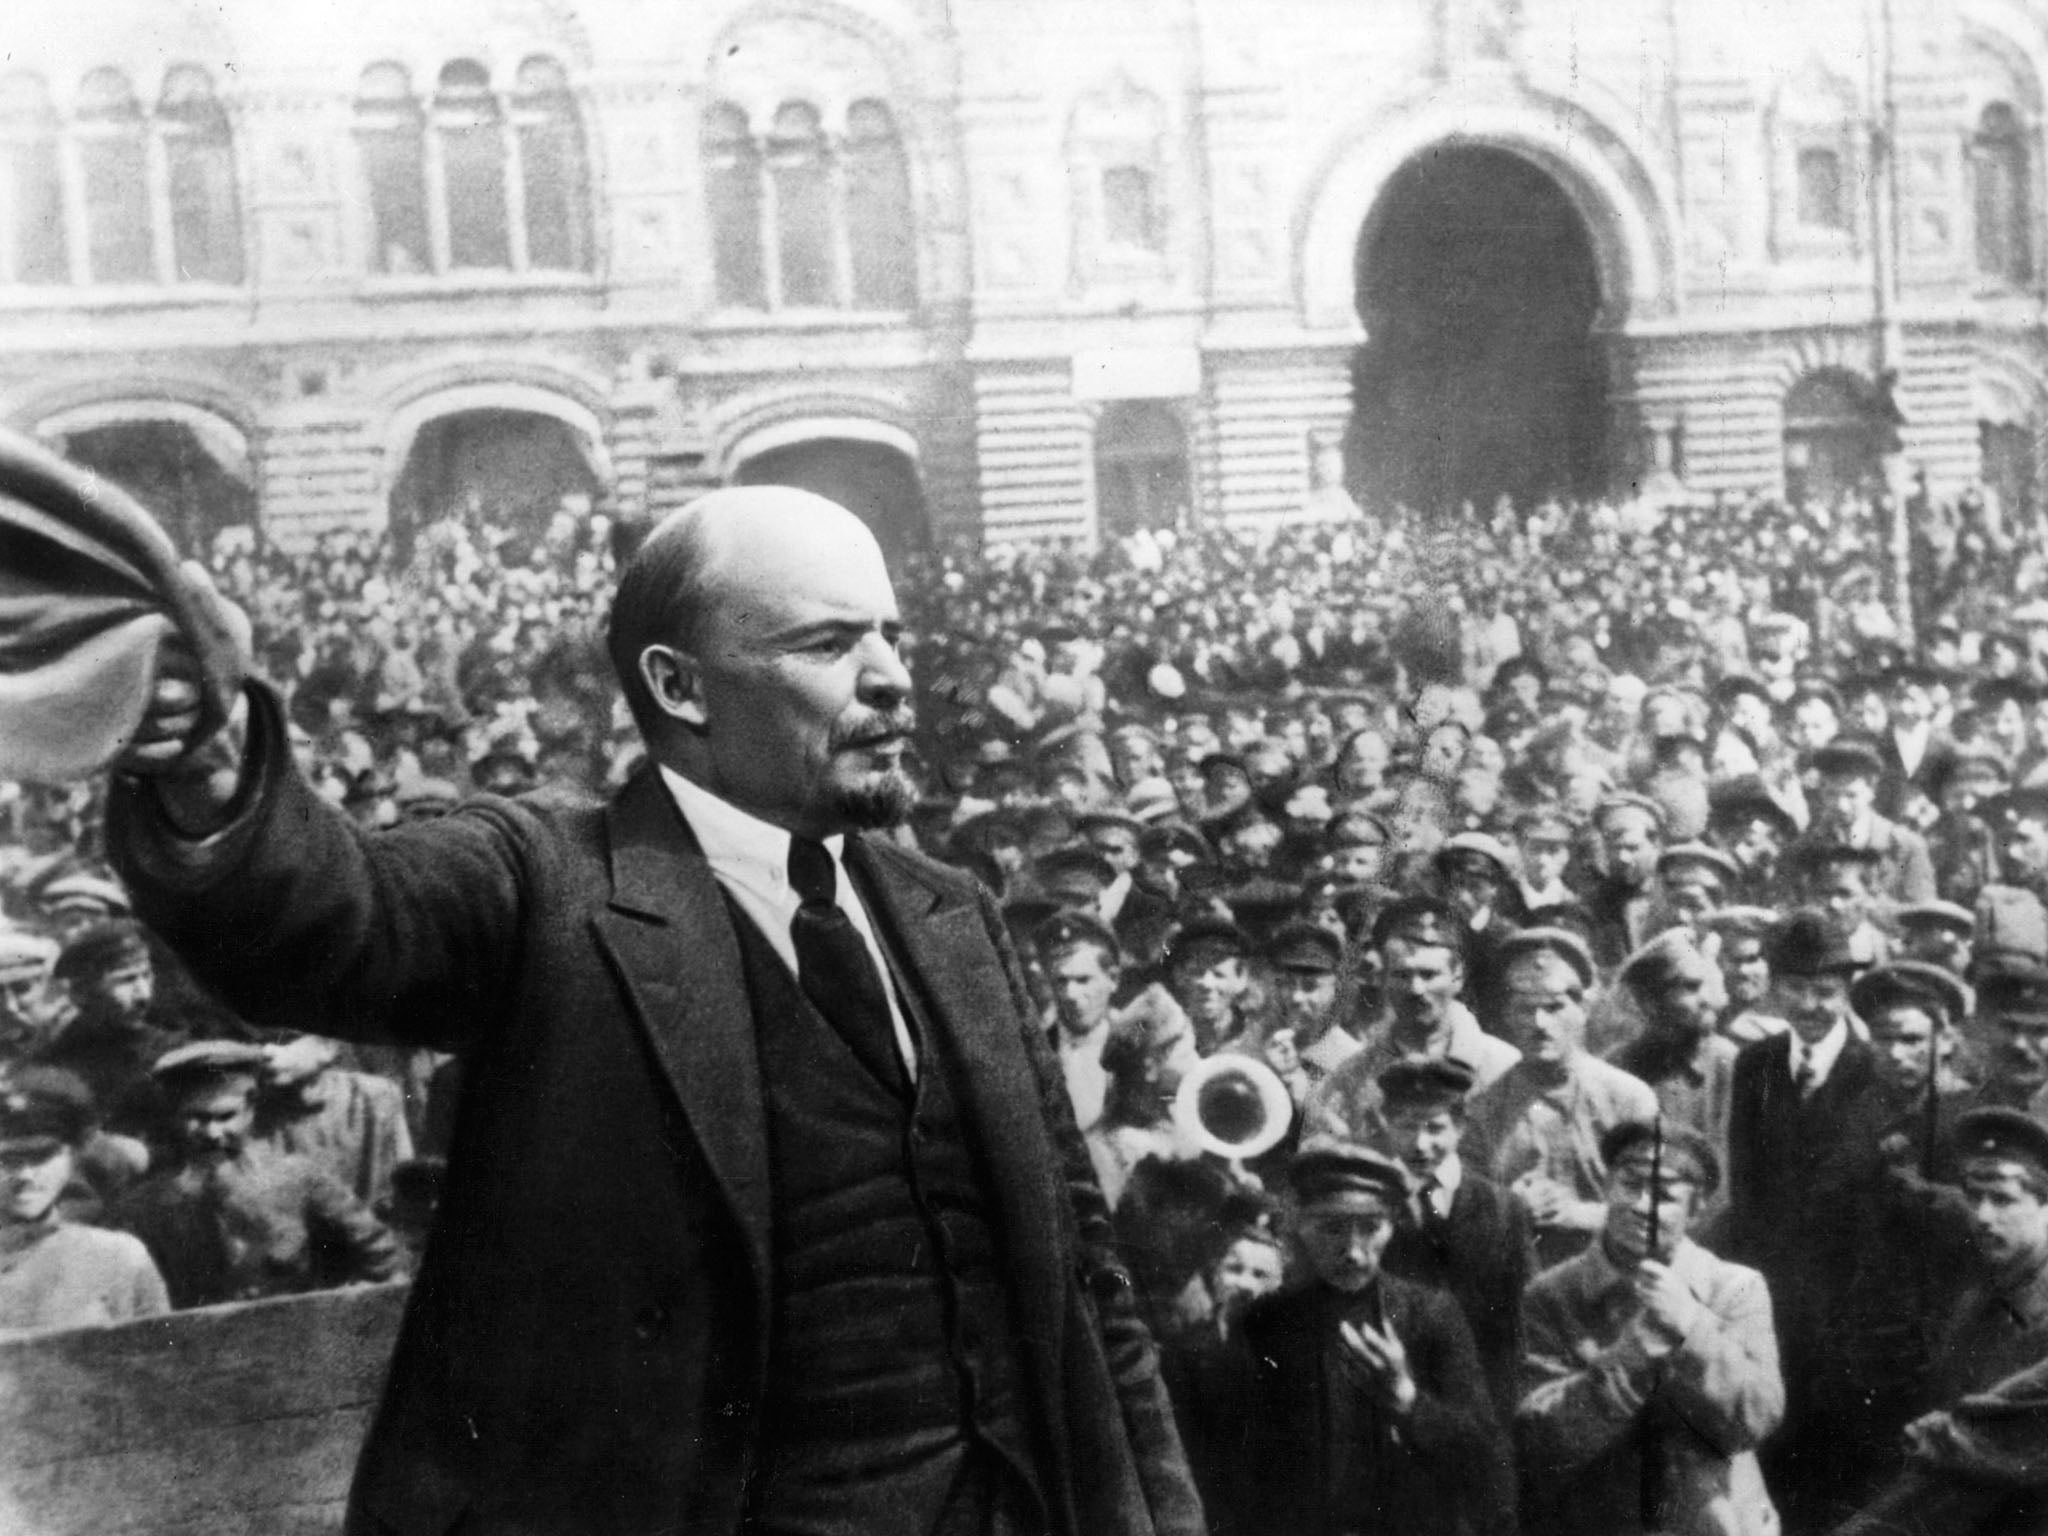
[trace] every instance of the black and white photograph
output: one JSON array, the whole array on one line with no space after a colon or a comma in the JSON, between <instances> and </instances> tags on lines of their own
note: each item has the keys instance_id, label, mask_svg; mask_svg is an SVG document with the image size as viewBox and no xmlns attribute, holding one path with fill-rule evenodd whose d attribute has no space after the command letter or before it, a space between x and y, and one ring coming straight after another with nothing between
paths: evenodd
<instances>
[{"instance_id":1,"label":"black and white photograph","mask_svg":"<svg viewBox=\"0 0 2048 1536\"><path fill-rule=\"evenodd\" d=\"M2048 1536L2048 0L16 0L0 29L0 1536Z\"/></svg>"}]
</instances>

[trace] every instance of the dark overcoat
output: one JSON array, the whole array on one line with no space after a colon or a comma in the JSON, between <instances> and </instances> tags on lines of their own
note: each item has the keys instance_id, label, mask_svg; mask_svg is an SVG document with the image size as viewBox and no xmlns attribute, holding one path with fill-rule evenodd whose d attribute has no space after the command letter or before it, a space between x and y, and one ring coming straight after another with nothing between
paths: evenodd
<instances>
[{"instance_id":1,"label":"dark overcoat","mask_svg":"<svg viewBox=\"0 0 2048 1536\"><path fill-rule=\"evenodd\" d=\"M242 814L197 868L152 812L146 787L116 785L110 835L142 916L233 1006L260 1023L467 1053L440 1220L423 1259L351 1500L351 1533L737 1533L746 1514L770 1354L772 1191L761 1071L737 938L721 889L659 776L643 771L609 806L581 809L482 797L444 819L364 833L292 771L276 700L252 688L251 796ZM1156 1367L1059 1074L1025 1003L1020 974L993 901L969 878L900 848L849 838L847 861L934 1023L929 1049L951 1055L991 1182L1044 1492L1062 1536L1201 1532L1201 1517Z\"/></svg>"}]
</instances>

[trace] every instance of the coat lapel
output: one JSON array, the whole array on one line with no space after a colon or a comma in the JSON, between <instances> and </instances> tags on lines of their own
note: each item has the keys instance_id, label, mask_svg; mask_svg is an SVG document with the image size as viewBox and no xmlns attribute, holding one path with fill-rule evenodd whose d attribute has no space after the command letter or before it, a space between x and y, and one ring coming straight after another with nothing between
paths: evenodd
<instances>
[{"instance_id":1,"label":"coat lapel","mask_svg":"<svg viewBox=\"0 0 2048 1536\"><path fill-rule=\"evenodd\" d=\"M846 856L865 894L872 898L913 983L921 988L932 1028L942 1035L933 1047L948 1051L961 1068L956 1074L968 1123L978 1130L1014 1262L1028 1267L1037 1257L1064 1251L1057 1203L1066 1193L1045 1171L1061 1167L1041 1112L1040 1087L1019 1033L1016 1006L973 897L920 878L905 863L878 852L859 838L848 838ZM1062 1297L1062 1286L1017 1286L1027 1300ZM1063 1311L1055 1304L1047 1319L1031 1321L1056 1337Z\"/></svg>"},{"instance_id":2,"label":"coat lapel","mask_svg":"<svg viewBox=\"0 0 2048 1536\"><path fill-rule=\"evenodd\" d=\"M765 1109L755 1029L736 936L719 885L658 773L648 770L635 777L606 811L612 882L610 905L592 919L599 942L616 966L631 1007L744 1236L763 1317L767 1315L770 1256L771 1193Z\"/></svg>"}]
</instances>

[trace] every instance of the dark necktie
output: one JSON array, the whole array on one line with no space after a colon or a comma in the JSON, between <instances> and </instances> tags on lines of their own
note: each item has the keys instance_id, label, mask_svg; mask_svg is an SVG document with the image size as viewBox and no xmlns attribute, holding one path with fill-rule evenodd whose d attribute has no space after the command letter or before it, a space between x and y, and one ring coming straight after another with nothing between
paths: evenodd
<instances>
[{"instance_id":1,"label":"dark necktie","mask_svg":"<svg viewBox=\"0 0 2048 1536\"><path fill-rule=\"evenodd\" d=\"M858 1059L883 1083L901 1092L906 1086L903 1064L898 1052L885 982L862 935L836 903L837 868L830 853L820 842L802 837L792 837L788 878L801 903L791 925L801 988L818 1012L834 1027Z\"/></svg>"}]
</instances>

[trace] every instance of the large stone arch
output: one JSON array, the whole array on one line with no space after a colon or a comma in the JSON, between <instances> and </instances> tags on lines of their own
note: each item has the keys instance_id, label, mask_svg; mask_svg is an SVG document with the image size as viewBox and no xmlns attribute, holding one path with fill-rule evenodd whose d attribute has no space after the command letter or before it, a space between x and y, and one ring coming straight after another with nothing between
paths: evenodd
<instances>
[{"instance_id":1,"label":"large stone arch","mask_svg":"<svg viewBox=\"0 0 2048 1536\"><path fill-rule=\"evenodd\" d=\"M473 368L464 368L459 376L439 375L415 380L385 398L388 413L379 436L382 453L380 496L388 499L420 430L432 421L467 412L508 411L553 418L570 430L598 484L609 488L614 478L609 443L610 413L602 395L591 383L569 375L531 369L510 370L495 377L479 377Z\"/></svg>"},{"instance_id":2,"label":"large stone arch","mask_svg":"<svg viewBox=\"0 0 2048 1536\"><path fill-rule=\"evenodd\" d=\"M1515 153L1555 179L1592 234L1602 291L1601 326L1617 330L1630 319L1668 312L1675 302L1679 240L1675 192L1663 175L1620 134L1578 103L1525 91L1510 96L1470 95L1393 108L1350 126L1332 145L1309 188L1298 218L1299 301L1304 322L1314 329L1357 333L1356 256L1360 236L1389 181L1413 158L1441 145L1489 147Z\"/></svg>"},{"instance_id":3,"label":"large stone arch","mask_svg":"<svg viewBox=\"0 0 2048 1536\"><path fill-rule=\"evenodd\" d=\"M727 413L714 426L714 465L724 483L789 483L831 495L866 521L890 555L899 555L928 543L931 532L922 448L909 413L893 403L857 393L829 394L808 392L779 395Z\"/></svg>"},{"instance_id":4,"label":"large stone arch","mask_svg":"<svg viewBox=\"0 0 2048 1536\"><path fill-rule=\"evenodd\" d=\"M712 467L719 479L729 482L745 460L772 449L821 438L869 442L900 451L915 464L923 458L914 415L896 400L862 392L806 389L771 392L737 401L714 413Z\"/></svg>"}]
</instances>

